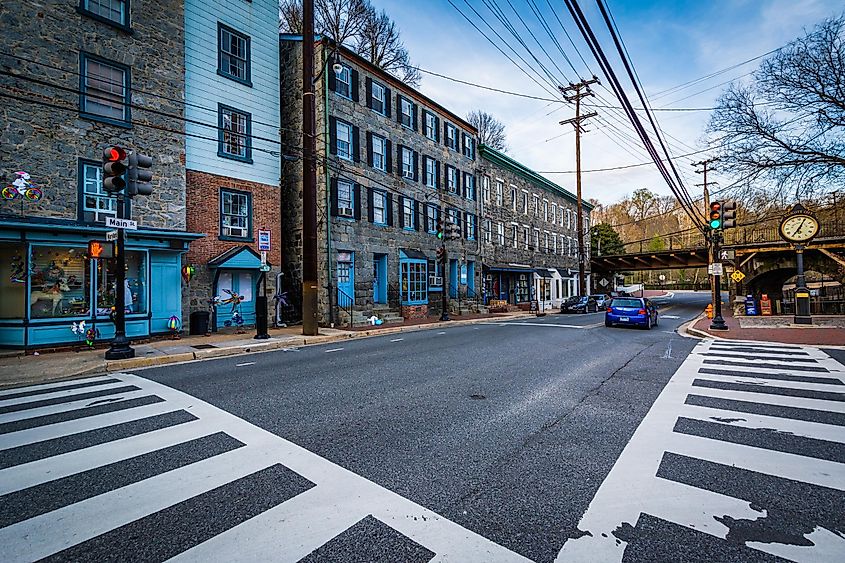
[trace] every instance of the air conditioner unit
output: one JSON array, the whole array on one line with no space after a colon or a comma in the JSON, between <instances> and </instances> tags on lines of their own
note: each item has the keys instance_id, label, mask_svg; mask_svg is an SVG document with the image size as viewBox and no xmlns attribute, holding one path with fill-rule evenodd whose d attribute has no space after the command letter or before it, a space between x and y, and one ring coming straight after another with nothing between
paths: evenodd
<instances>
[{"instance_id":1,"label":"air conditioner unit","mask_svg":"<svg viewBox=\"0 0 845 563\"><path fill-rule=\"evenodd\" d=\"M429 279L429 286L433 286L435 287L442 286L443 282L442 277L438 276L430 276Z\"/></svg>"},{"instance_id":2,"label":"air conditioner unit","mask_svg":"<svg viewBox=\"0 0 845 563\"><path fill-rule=\"evenodd\" d=\"M352 217L354 216L354 212L352 208L344 207L338 209L338 216L343 217Z\"/></svg>"}]
</instances>

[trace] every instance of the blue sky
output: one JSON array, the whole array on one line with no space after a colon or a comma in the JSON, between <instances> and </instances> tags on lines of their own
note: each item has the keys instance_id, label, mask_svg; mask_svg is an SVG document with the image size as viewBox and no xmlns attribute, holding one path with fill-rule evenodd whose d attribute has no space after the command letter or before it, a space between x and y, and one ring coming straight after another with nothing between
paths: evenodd
<instances>
[{"instance_id":1,"label":"blue sky","mask_svg":"<svg viewBox=\"0 0 845 563\"><path fill-rule=\"evenodd\" d=\"M669 92L664 91L780 47L820 21L843 11L843 3L825 0L643 1L606 0L652 106L686 108L711 107L729 79L743 80L761 61L755 61L683 89ZM398 26L414 63L424 69L484 85L541 97L551 96L497 51L447 0L371 0L375 6L388 12ZM526 99L477 89L424 74L421 91L463 117L472 109L486 109L507 125L510 155L574 192L574 174L544 173L575 169L573 127L558 124L575 113L567 104ZM589 133L582 137L582 169L595 169L645 162L649 158L636 146L634 133L620 112L598 108L599 117L588 124ZM500 7L524 40L558 82L577 78L531 9L531 0L486 0ZM583 174L584 197L611 203L642 186L667 195L669 191L653 165L617 171ZM580 76L594 72L605 82L562 0L532 0ZM660 112L656 114L675 156L705 148L704 130L710 112ZM467 0L534 69L540 67L502 26L481 0ZM614 52L594 0L579 1L608 56ZM697 196L700 176L692 172L690 164L706 155L676 159L689 190ZM451 0L513 58L527 69L467 6L466 0ZM599 85L595 104L616 104L610 91ZM588 71L556 20L555 12L588 65ZM540 42L536 44L512 10L511 3ZM611 63L620 79L625 70L614 57ZM730 177L714 177L723 186L731 182Z\"/></svg>"}]
</instances>

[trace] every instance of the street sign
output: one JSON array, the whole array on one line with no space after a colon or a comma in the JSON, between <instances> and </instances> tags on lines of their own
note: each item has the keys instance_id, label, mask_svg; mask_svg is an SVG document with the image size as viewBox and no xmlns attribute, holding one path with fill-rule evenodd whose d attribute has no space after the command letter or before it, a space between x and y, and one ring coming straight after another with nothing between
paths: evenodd
<instances>
[{"instance_id":1,"label":"street sign","mask_svg":"<svg viewBox=\"0 0 845 563\"><path fill-rule=\"evenodd\" d=\"M94 259L113 259L115 256L115 245L113 242L92 240L88 244L88 257Z\"/></svg>"},{"instance_id":2,"label":"street sign","mask_svg":"<svg viewBox=\"0 0 845 563\"><path fill-rule=\"evenodd\" d=\"M117 230L111 230L106 233L106 241L115 241L117 240L119 231Z\"/></svg>"},{"instance_id":3,"label":"street sign","mask_svg":"<svg viewBox=\"0 0 845 563\"><path fill-rule=\"evenodd\" d=\"M262 251L261 254L260 259L261 257L261 265L265 265L267 262L267 253L266 251Z\"/></svg>"},{"instance_id":4,"label":"street sign","mask_svg":"<svg viewBox=\"0 0 845 563\"><path fill-rule=\"evenodd\" d=\"M259 269L262 272L269 272L271 268L269 264L262 264Z\"/></svg>"},{"instance_id":5,"label":"street sign","mask_svg":"<svg viewBox=\"0 0 845 563\"><path fill-rule=\"evenodd\" d=\"M603 278L597 283L603 287L607 287L605 286L609 285L609 281L605 278Z\"/></svg>"},{"instance_id":6,"label":"street sign","mask_svg":"<svg viewBox=\"0 0 845 563\"><path fill-rule=\"evenodd\" d=\"M121 228L129 230L138 230L137 222L133 220L125 219L120 219L112 217L106 217L106 227L115 228Z\"/></svg>"},{"instance_id":7,"label":"street sign","mask_svg":"<svg viewBox=\"0 0 845 563\"><path fill-rule=\"evenodd\" d=\"M734 282L738 283L742 281L746 276L741 271L737 270L731 274L731 278Z\"/></svg>"},{"instance_id":8,"label":"street sign","mask_svg":"<svg viewBox=\"0 0 845 563\"><path fill-rule=\"evenodd\" d=\"M721 276L723 275L723 265L718 262L709 264L708 269L708 274L716 276L716 275Z\"/></svg>"},{"instance_id":9,"label":"street sign","mask_svg":"<svg viewBox=\"0 0 845 563\"><path fill-rule=\"evenodd\" d=\"M258 245L260 251L271 251L271 231L267 230L258 230Z\"/></svg>"},{"instance_id":10,"label":"street sign","mask_svg":"<svg viewBox=\"0 0 845 563\"><path fill-rule=\"evenodd\" d=\"M735 250L731 249L723 249L719 251L719 260L726 260L733 261L735 258Z\"/></svg>"}]
</instances>

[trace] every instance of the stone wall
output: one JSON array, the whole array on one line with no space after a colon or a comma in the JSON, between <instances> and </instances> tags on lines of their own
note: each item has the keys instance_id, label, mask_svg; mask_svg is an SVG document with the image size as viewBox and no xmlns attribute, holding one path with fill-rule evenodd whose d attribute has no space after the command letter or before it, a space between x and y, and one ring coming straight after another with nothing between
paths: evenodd
<instances>
[{"instance_id":1,"label":"stone wall","mask_svg":"<svg viewBox=\"0 0 845 563\"><path fill-rule=\"evenodd\" d=\"M131 33L77 12L78 2L51 0L36 2L25 0L6 0L0 4L4 52L16 54L32 61L0 54L0 69L20 76L0 76L0 91L17 98L4 98L0 106L0 179L10 182L17 170L30 172L33 182L45 192L42 201L23 205L23 215L77 220L79 158L100 162L103 147L115 143L153 156L154 194L149 197L136 197L132 207L132 214L142 227L185 229L184 120L183 115L184 65L183 3L176 0L151 0L131 4ZM80 56L81 51L129 66L131 70L131 128L106 124L79 116ZM21 206L15 201L15 205L0 203L0 213L18 215Z\"/></svg>"}]
</instances>

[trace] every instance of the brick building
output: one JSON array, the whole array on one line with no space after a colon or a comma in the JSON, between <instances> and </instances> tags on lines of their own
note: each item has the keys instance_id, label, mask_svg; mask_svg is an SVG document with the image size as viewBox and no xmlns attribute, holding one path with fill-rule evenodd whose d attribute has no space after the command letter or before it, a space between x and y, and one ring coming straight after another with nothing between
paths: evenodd
<instances>
[{"instance_id":1,"label":"brick building","mask_svg":"<svg viewBox=\"0 0 845 563\"><path fill-rule=\"evenodd\" d=\"M18 192L4 190L0 209L0 346L30 348L78 341L69 326L82 320L98 329L102 339L111 338L115 330L108 317L116 294L113 262L89 259L86 254L87 241L106 238L105 219L117 213L118 200L102 190L101 161L104 146L119 145L153 157L153 195L136 197L125 211L140 227L128 232L126 286L127 336L136 337L166 332L170 316L181 317L181 256L197 235L186 232L184 150L184 16L182 0L88 2L6 0L0 6L4 47L0 59L0 94L0 176L8 187L20 171L28 173L32 184Z\"/></svg>"},{"instance_id":2,"label":"brick building","mask_svg":"<svg viewBox=\"0 0 845 563\"><path fill-rule=\"evenodd\" d=\"M480 190L484 291L486 301L503 300L512 305L527 307L530 302L536 300L540 308L558 307L563 299L578 293L577 230L577 199L575 195L500 152L482 145L479 150L478 174ZM585 253L589 288L589 215L593 205L583 201Z\"/></svg>"},{"instance_id":3,"label":"brick building","mask_svg":"<svg viewBox=\"0 0 845 563\"><path fill-rule=\"evenodd\" d=\"M267 0L240 2L186 0L185 5L185 80L186 146L187 224L189 229L204 234L204 238L191 244L186 261L197 269L184 305L187 311L196 312L209 310L209 299L219 297L223 302L239 295L240 304L228 303L213 308L211 329L238 324L237 312L245 325L255 323L256 297L265 290L259 283L265 279L267 293L272 296L281 268L281 239L279 114L280 110L277 3ZM271 270L262 272L262 253Z\"/></svg>"},{"instance_id":4,"label":"brick building","mask_svg":"<svg viewBox=\"0 0 845 563\"><path fill-rule=\"evenodd\" d=\"M347 323L350 315L358 322L374 314L385 319L439 314L443 290L455 297L475 299L479 279L478 202L475 179L477 130L457 115L348 50L321 39L315 48L316 104L318 140L318 224L319 318L322 323ZM300 293L302 254L302 166L299 162L286 165L283 181L284 260L293 294ZM282 145L298 145L301 141L301 100L293 93L301 91L302 37L281 35L281 89L287 102L282 113ZM440 243L435 234L439 219L460 226L461 239L447 242L449 260L445 273L434 259Z\"/></svg>"}]
</instances>

